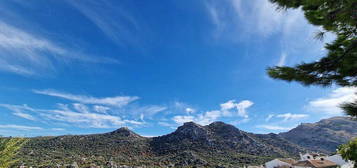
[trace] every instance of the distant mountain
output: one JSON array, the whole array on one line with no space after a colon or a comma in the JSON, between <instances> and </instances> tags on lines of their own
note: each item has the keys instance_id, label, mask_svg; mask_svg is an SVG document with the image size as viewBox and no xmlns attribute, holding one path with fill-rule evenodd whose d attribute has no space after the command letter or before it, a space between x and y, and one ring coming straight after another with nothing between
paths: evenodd
<instances>
[{"instance_id":1,"label":"distant mountain","mask_svg":"<svg viewBox=\"0 0 357 168\"><path fill-rule=\"evenodd\" d=\"M205 164L214 163L223 163L231 166L241 164L239 165L246 164L259 163L273 157L285 157L297 155L298 153L303 151L303 149L285 140L285 146L287 150L280 149L279 144L271 145L275 143L269 139L242 131L231 125L226 124L222 122L215 122L206 126L199 125L192 122L188 122L181 126L174 132L170 134L153 138L151 142L151 146L154 153L159 156L173 155L178 161L180 166L190 166L190 163L195 163L195 165L208 166ZM189 161L183 160L178 156L187 155ZM283 140L277 134L275 138Z\"/></svg>"},{"instance_id":2,"label":"distant mountain","mask_svg":"<svg viewBox=\"0 0 357 168\"><path fill-rule=\"evenodd\" d=\"M336 148L340 145L347 142L352 138L357 136L357 121L352 120L347 117L332 117L334 118L325 119L320 121L316 123L310 123L302 124L295 128L289 131L284 133L278 134L291 142L310 150L315 151L326 153L331 153L336 152Z\"/></svg>"},{"instance_id":3,"label":"distant mountain","mask_svg":"<svg viewBox=\"0 0 357 168\"><path fill-rule=\"evenodd\" d=\"M19 156L20 160L27 165L42 167L55 167L57 164L62 165L73 163L75 161L82 167L88 167L92 164L101 165L109 165L112 160L118 161L122 164L128 164L132 163L141 164L146 164L147 158L150 158L150 163L152 160L149 143L150 139L140 136L124 127L110 133L87 135L71 135L52 137L39 137L31 138L29 142L23 147Z\"/></svg>"},{"instance_id":4,"label":"distant mountain","mask_svg":"<svg viewBox=\"0 0 357 168\"><path fill-rule=\"evenodd\" d=\"M353 137L357 137L356 134L356 121L350 121L346 118L339 117L321 121L314 124L303 124L296 128L288 132L279 134L255 134L245 132L231 125L220 122L214 122L207 126L203 126L190 122L186 123L178 128L175 132L162 136L150 138L143 137L133 132L127 128L121 128L115 131L109 133L88 135L71 135L52 137L40 137L30 138L29 142L22 148L18 156L20 163L31 166L44 167L52 167L61 166L75 162L81 167L88 167L98 165L105 167L114 167L118 165L155 167L233 167L250 164L248 165L260 164L270 159L278 157L297 157L299 152L304 152L311 149L318 151L326 151L330 152L332 148L328 145L338 145ZM316 145L306 145L312 141L308 138L311 137ZM328 134L328 138L324 137L324 133Z\"/></svg>"}]
</instances>

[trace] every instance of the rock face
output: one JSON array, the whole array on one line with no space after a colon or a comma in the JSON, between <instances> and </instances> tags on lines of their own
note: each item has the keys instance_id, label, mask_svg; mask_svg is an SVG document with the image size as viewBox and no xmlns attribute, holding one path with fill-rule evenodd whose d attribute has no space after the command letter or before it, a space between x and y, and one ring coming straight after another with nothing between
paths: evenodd
<instances>
[{"instance_id":1,"label":"rock face","mask_svg":"<svg viewBox=\"0 0 357 168\"><path fill-rule=\"evenodd\" d=\"M220 122L215 122L207 126L203 126L190 122L191 123L186 123L171 134L153 138L150 145L156 155L163 156L168 155L181 156L183 155L187 157L175 157L178 158L187 158L192 155L191 161L195 160L199 163L208 163L212 162L217 163L219 160L229 165L257 163L272 157L288 157L297 156L298 152L303 152L304 149L285 140L278 135L269 139L263 136L259 136L242 131L231 125ZM275 142L284 142L284 148L282 148ZM274 141L274 138L279 140Z\"/></svg>"},{"instance_id":2,"label":"rock face","mask_svg":"<svg viewBox=\"0 0 357 168\"><path fill-rule=\"evenodd\" d=\"M349 118L345 117L332 117L334 118L325 119L320 121L316 123L310 123L302 124L295 128L287 132L278 134L291 142L303 147L312 151L316 151L326 153L331 153L335 152L338 146L345 143L354 137L357 137L357 122Z\"/></svg>"},{"instance_id":3,"label":"rock face","mask_svg":"<svg viewBox=\"0 0 357 168\"><path fill-rule=\"evenodd\" d=\"M54 167L56 165L63 165L75 162L81 167L89 167L95 165L99 166L118 165L156 167L233 167L245 165L259 164L276 157L297 157L299 152L304 152L307 150L327 152L334 150L336 146L341 144L353 137L357 137L356 129L357 127L357 122L343 117L338 117L325 120L312 124L303 124L288 132L279 134L255 134L245 132L231 125L220 122L214 122L207 126L203 126L190 122L186 123L178 128L175 132L162 136L151 138L143 137L133 132L127 128L121 128L112 132L102 134L30 138L29 142L22 148L18 156L21 164L32 166Z\"/></svg>"}]
</instances>

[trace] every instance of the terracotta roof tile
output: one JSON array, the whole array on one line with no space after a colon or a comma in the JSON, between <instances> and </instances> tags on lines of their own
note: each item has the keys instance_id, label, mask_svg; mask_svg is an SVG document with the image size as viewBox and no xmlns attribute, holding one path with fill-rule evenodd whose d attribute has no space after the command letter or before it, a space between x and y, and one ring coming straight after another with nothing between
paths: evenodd
<instances>
[{"instance_id":1,"label":"terracotta roof tile","mask_svg":"<svg viewBox=\"0 0 357 168\"><path fill-rule=\"evenodd\" d=\"M337 165L337 164L328 160L307 160L303 161L297 161L299 162L292 164L295 166L308 167L323 168L332 167L336 167Z\"/></svg>"}]
</instances>

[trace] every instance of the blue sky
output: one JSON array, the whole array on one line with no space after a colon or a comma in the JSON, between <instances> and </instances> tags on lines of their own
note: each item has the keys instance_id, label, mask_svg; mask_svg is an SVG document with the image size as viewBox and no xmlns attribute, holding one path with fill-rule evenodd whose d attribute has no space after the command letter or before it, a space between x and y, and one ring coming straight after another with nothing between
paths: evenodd
<instances>
[{"instance_id":1,"label":"blue sky","mask_svg":"<svg viewBox=\"0 0 357 168\"><path fill-rule=\"evenodd\" d=\"M144 136L156 136L171 132L184 122L192 121L205 125L215 121L223 121L234 125L243 130L257 133L282 132L294 127L303 122L314 122L324 118L343 115L338 107L339 103L356 98L354 94L357 88L335 88L304 87L299 84L269 79L265 70L268 66L283 65L294 65L303 61L314 61L325 55L324 43L333 39L333 35L327 36L323 42L313 39L314 35L320 28L309 25L299 10L277 11L274 6L265 0L225 0L219 1L201 0L123 1L105 0L71 1L40 0L36 1L0 1L0 135L9 136L30 136L97 133L111 131L125 125Z\"/></svg>"}]
</instances>

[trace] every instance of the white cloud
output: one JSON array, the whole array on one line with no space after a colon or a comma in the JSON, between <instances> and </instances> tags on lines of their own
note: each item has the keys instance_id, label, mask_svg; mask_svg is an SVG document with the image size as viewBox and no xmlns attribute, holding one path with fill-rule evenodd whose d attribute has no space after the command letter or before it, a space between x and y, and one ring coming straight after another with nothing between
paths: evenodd
<instances>
[{"instance_id":1,"label":"white cloud","mask_svg":"<svg viewBox=\"0 0 357 168\"><path fill-rule=\"evenodd\" d=\"M292 127L287 127L272 125L259 125L256 127L270 130L279 131L286 131L292 129Z\"/></svg>"},{"instance_id":2,"label":"white cloud","mask_svg":"<svg viewBox=\"0 0 357 168\"><path fill-rule=\"evenodd\" d=\"M243 33L257 34L261 36L269 36L282 30L288 23L287 27L291 28L293 26L289 26L295 22L290 22L287 20L296 20L296 15L301 16L300 12L288 11L290 12L278 11L276 10L276 6L268 1L252 0L253 1L231 0L227 0L227 4L220 2L211 1L211 3L206 3L207 10L213 22L218 30L225 31L221 29L225 29L230 32L227 32L236 34L238 32Z\"/></svg>"},{"instance_id":3,"label":"white cloud","mask_svg":"<svg viewBox=\"0 0 357 168\"><path fill-rule=\"evenodd\" d=\"M53 90L33 90L34 93L46 95L51 96L58 97L74 101L79 102L85 104L96 104L113 106L120 107L124 106L140 98L134 96L133 97L129 96L124 96L108 97L100 98L88 96L80 95L76 95L68 93L65 93Z\"/></svg>"},{"instance_id":4,"label":"white cloud","mask_svg":"<svg viewBox=\"0 0 357 168\"><path fill-rule=\"evenodd\" d=\"M136 108L135 110L140 111L140 112L145 114L149 116L151 116L157 114L159 112L165 111L168 108L164 106L152 105L148 105L150 106L144 106L140 108Z\"/></svg>"},{"instance_id":5,"label":"white cloud","mask_svg":"<svg viewBox=\"0 0 357 168\"><path fill-rule=\"evenodd\" d=\"M247 118L248 118L248 113L247 115L246 109L253 105L254 103L248 100L245 100L238 103L237 104L235 100L229 100L229 101L220 105L221 106L221 110L224 116L231 116L235 114L242 117ZM237 111L232 111L232 110L236 110Z\"/></svg>"},{"instance_id":6,"label":"white cloud","mask_svg":"<svg viewBox=\"0 0 357 168\"><path fill-rule=\"evenodd\" d=\"M93 107L94 111L101 113L106 113L111 109L109 107L98 105L94 105Z\"/></svg>"},{"instance_id":7,"label":"white cloud","mask_svg":"<svg viewBox=\"0 0 357 168\"><path fill-rule=\"evenodd\" d=\"M351 102L357 99L357 88L355 87L342 87L332 91L330 94L325 97L320 98L310 101L307 106L308 110L315 112L319 112L324 113L330 115L342 115L343 113L339 106L344 103L347 102Z\"/></svg>"},{"instance_id":8,"label":"white cloud","mask_svg":"<svg viewBox=\"0 0 357 168\"><path fill-rule=\"evenodd\" d=\"M246 120L242 121L245 122L249 121L248 119L248 115L246 109L252 106L253 104L254 103L248 100L245 100L238 103L234 100L229 100L228 102L220 104L220 110L215 110L209 111L202 113L197 113L194 115L178 115L173 117L172 120L176 123L181 125L182 124L186 122L192 121L197 123L199 124L206 125L218 120L224 117L234 117L239 116L237 117L242 117Z\"/></svg>"},{"instance_id":9,"label":"white cloud","mask_svg":"<svg viewBox=\"0 0 357 168\"><path fill-rule=\"evenodd\" d=\"M31 115L26 113L20 112L14 112L13 115L23 118L30 120L37 120Z\"/></svg>"},{"instance_id":10,"label":"white cloud","mask_svg":"<svg viewBox=\"0 0 357 168\"><path fill-rule=\"evenodd\" d=\"M195 113L197 111L195 109L187 107L185 110L188 114Z\"/></svg>"},{"instance_id":11,"label":"white cloud","mask_svg":"<svg viewBox=\"0 0 357 168\"><path fill-rule=\"evenodd\" d=\"M150 120L155 119L155 115L159 113L161 113L167 110L168 109L166 106L156 105L143 105L141 106L137 104L132 104L134 105L129 105L128 107L124 107L120 110L127 112L125 113L129 114L134 117L138 119L145 118Z\"/></svg>"},{"instance_id":12,"label":"white cloud","mask_svg":"<svg viewBox=\"0 0 357 168\"><path fill-rule=\"evenodd\" d=\"M306 114L299 114L285 113L286 114L280 114L275 116L278 118L283 118L283 121L286 121L291 120L305 118L309 116Z\"/></svg>"},{"instance_id":13,"label":"white cloud","mask_svg":"<svg viewBox=\"0 0 357 168\"><path fill-rule=\"evenodd\" d=\"M228 100L230 101L220 104L222 112L223 111L225 111L230 110L236 107L236 105L235 100Z\"/></svg>"},{"instance_id":14,"label":"white cloud","mask_svg":"<svg viewBox=\"0 0 357 168\"><path fill-rule=\"evenodd\" d=\"M26 105L12 105L4 104L0 104L0 107L3 107L8 109L14 112L12 114L19 117L30 120L36 120L36 118L30 114L28 113L26 113L28 112L32 112L35 110L29 107L25 104ZM28 111L26 112L25 111L26 111Z\"/></svg>"},{"instance_id":15,"label":"white cloud","mask_svg":"<svg viewBox=\"0 0 357 168\"><path fill-rule=\"evenodd\" d=\"M135 120L123 119L121 117L109 114L98 113L94 110L92 111L86 106L82 104L72 104L73 111L67 104L58 104L58 109L38 109L32 108L26 105L17 105L1 104L0 106L5 107L11 110L16 113L22 113L27 114L22 111L31 111L32 113L36 113L40 118L41 116L41 121L47 121L73 124L80 127L103 128L115 128L130 124L135 125L141 125L144 123Z\"/></svg>"},{"instance_id":16,"label":"white cloud","mask_svg":"<svg viewBox=\"0 0 357 168\"><path fill-rule=\"evenodd\" d=\"M181 113L183 112L189 115L195 113L197 110L195 108L188 104L183 102L178 101L174 101L174 102L168 105L168 107L170 111L170 112L175 113Z\"/></svg>"},{"instance_id":17,"label":"white cloud","mask_svg":"<svg viewBox=\"0 0 357 168\"><path fill-rule=\"evenodd\" d=\"M74 109L78 112L85 113L89 113L89 110L87 106L83 104L78 103L74 103L72 104Z\"/></svg>"},{"instance_id":18,"label":"white cloud","mask_svg":"<svg viewBox=\"0 0 357 168\"><path fill-rule=\"evenodd\" d=\"M233 42L239 42L250 43L252 38L260 38L264 40L272 37L277 38L280 42L281 53L278 57L277 65L291 65L299 63L304 60L317 60L327 52L320 49L324 47L324 43L313 39L314 35L320 28L309 24L301 9L277 10L275 5L266 0L251 0L247 1L243 0L228 0L226 1L209 1L205 4L207 9L208 14L215 26L212 36L216 39L223 40L227 40ZM328 33L324 41L328 42L332 40L334 36ZM289 62L287 64L287 58L289 58ZM300 53L304 50L304 54Z\"/></svg>"},{"instance_id":19,"label":"white cloud","mask_svg":"<svg viewBox=\"0 0 357 168\"><path fill-rule=\"evenodd\" d=\"M190 122L195 120L195 117L193 116L175 116L173 117L173 121L174 121L178 124L182 124L186 122Z\"/></svg>"},{"instance_id":20,"label":"white cloud","mask_svg":"<svg viewBox=\"0 0 357 168\"><path fill-rule=\"evenodd\" d=\"M70 123L80 127L102 128L115 128L123 126L127 124L141 125L141 122L130 120L124 120L118 116L111 115L107 114L102 114L91 112L84 113L82 112L77 112L69 110L62 110L58 109L50 110L39 110L41 109L37 110L40 114L40 115L46 119L53 121L68 123Z\"/></svg>"},{"instance_id":21,"label":"white cloud","mask_svg":"<svg viewBox=\"0 0 357 168\"><path fill-rule=\"evenodd\" d=\"M87 62L99 63L103 63L107 62L116 63L116 60L111 60L107 58L97 58L88 56L71 50L67 48L62 47L47 39L33 33L29 33L19 28L10 25L4 22L0 21L0 70L25 76L40 75L37 73L41 72L54 71L55 69L54 63L58 63L54 61L62 61L67 63L70 60L77 60Z\"/></svg>"},{"instance_id":22,"label":"white cloud","mask_svg":"<svg viewBox=\"0 0 357 168\"><path fill-rule=\"evenodd\" d=\"M26 131L33 130L41 130L44 128L38 127L27 126L19 125L0 125L0 129L11 129L22 130Z\"/></svg>"},{"instance_id":23,"label":"white cloud","mask_svg":"<svg viewBox=\"0 0 357 168\"><path fill-rule=\"evenodd\" d=\"M171 129L175 129L177 125L172 123L161 121L160 122L159 120L158 125L166 127L170 127ZM177 121L177 122L182 123L185 123L183 122L182 122L180 118L178 117L176 117Z\"/></svg>"},{"instance_id":24,"label":"white cloud","mask_svg":"<svg viewBox=\"0 0 357 168\"><path fill-rule=\"evenodd\" d=\"M143 121L144 121L145 114L144 116L143 112L141 115L140 113L140 120Z\"/></svg>"},{"instance_id":25,"label":"white cloud","mask_svg":"<svg viewBox=\"0 0 357 168\"><path fill-rule=\"evenodd\" d=\"M212 110L214 111L209 111L203 114L198 115L198 117L197 117L195 122L197 122L199 124L206 125L211 123L215 121L222 116L222 112L217 110Z\"/></svg>"},{"instance_id":26,"label":"white cloud","mask_svg":"<svg viewBox=\"0 0 357 168\"><path fill-rule=\"evenodd\" d=\"M265 120L266 121L270 121L274 116L274 114L269 114Z\"/></svg>"},{"instance_id":27,"label":"white cloud","mask_svg":"<svg viewBox=\"0 0 357 168\"><path fill-rule=\"evenodd\" d=\"M284 66L286 62L287 55L284 51L281 55L280 59L277 65L278 66Z\"/></svg>"},{"instance_id":28,"label":"white cloud","mask_svg":"<svg viewBox=\"0 0 357 168\"><path fill-rule=\"evenodd\" d=\"M241 102L236 105L236 106L238 110L238 115L245 118L248 118L248 115L246 109L252 106L254 103L248 100L245 100Z\"/></svg>"},{"instance_id":29,"label":"white cloud","mask_svg":"<svg viewBox=\"0 0 357 168\"><path fill-rule=\"evenodd\" d=\"M95 1L88 1L79 3L75 1L66 1L74 7L90 21L96 26L109 38L115 43L121 45L136 44L142 40L138 40L145 34L140 33L144 30L139 28L145 27L137 22L133 16L126 10L126 8L108 1L102 0L97 0Z\"/></svg>"},{"instance_id":30,"label":"white cloud","mask_svg":"<svg viewBox=\"0 0 357 168\"><path fill-rule=\"evenodd\" d=\"M33 90L34 93L52 96L66 99L72 101L71 103L67 104L57 103L55 109L43 109L33 108L26 105L22 105L0 104L0 106L8 109L12 111L14 115L31 120L35 120L35 115L39 122L47 123L49 122L57 124L68 124L80 127L101 128L115 128L123 126L141 126L145 124L144 117L151 119L152 116L167 109L165 106L149 105L141 106L137 104L127 105L138 98L137 97L123 96L108 97L100 98L89 96L77 95L50 90Z\"/></svg>"}]
</instances>

